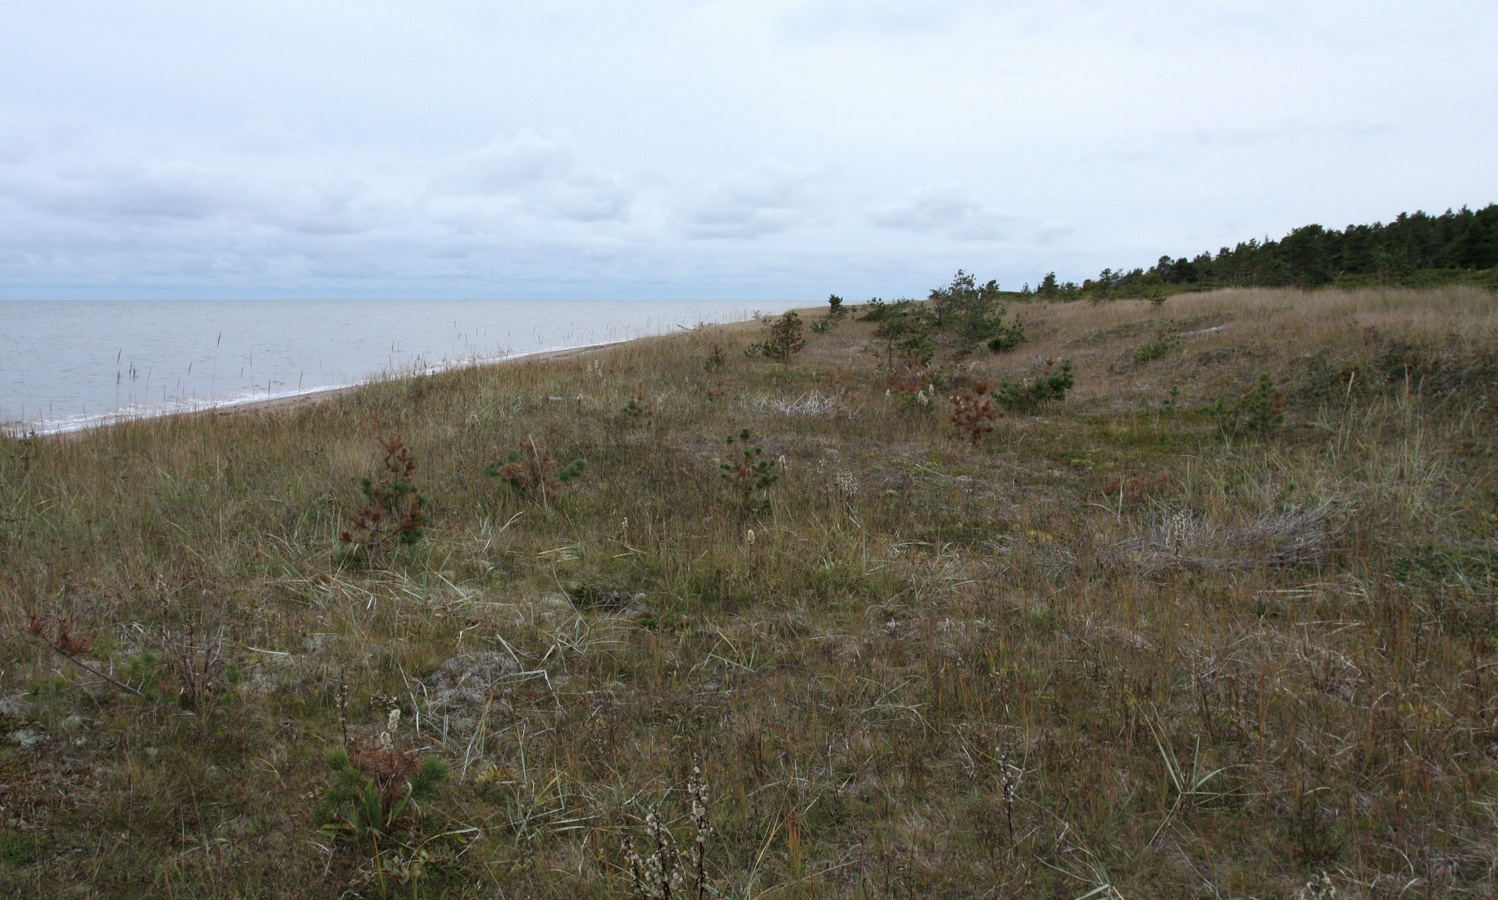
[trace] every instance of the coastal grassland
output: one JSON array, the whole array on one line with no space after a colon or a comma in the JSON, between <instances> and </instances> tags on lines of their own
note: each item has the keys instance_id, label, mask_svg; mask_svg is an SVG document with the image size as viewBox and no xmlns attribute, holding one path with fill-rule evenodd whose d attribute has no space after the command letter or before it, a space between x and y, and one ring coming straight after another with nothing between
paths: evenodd
<instances>
[{"instance_id":1,"label":"coastal grassland","mask_svg":"<svg viewBox=\"0 0 1498 900\"><path fill-rule=\"evenodd\" d=\"M1005 353L934 359L932 393L889 390L872 324L846 317L812 334L786 365L744 354L765 326L709 327L569 356L383 382L296 409L144 420L60 440L5 438L0 454L0 888L12 895L620 897L640 887L624 845L688 874L672 896L697 896L689 783L696 759L708 789L702 897L1312 897L1490 896L1498 885L1498 466L1498 320L1490 292L1447 288L1351 292L1228 291L1148 301L1017 306L1029 342ZM381 467L380 438L399 436L413 456L425 527L419 542L361 560L340 537ZM335 800L328 750L444 759L448 778L406 812L373 818ZM951 424L947 397L982 382L1035 378L1060 358L1073 362L1076 388L1033 414L1008 414L975 443ZM584 475L548 492L519 492L484 470L528 442L560 464L586 459ZM744 428L777 479L744 502L721 468ZM1180 339L1149 355L1135 351L1172 327ZM676 841L649 845L651 812Z\"/></svg>"}]
</instances>

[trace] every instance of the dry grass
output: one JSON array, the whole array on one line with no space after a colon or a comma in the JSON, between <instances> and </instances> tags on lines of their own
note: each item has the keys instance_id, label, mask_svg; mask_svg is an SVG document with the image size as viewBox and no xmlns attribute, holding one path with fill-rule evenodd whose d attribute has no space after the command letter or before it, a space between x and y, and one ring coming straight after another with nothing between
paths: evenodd
<instances>
[{"instance_id":1,"label":"dry grass","mask_svg":"<svg viewBox=\"0 0 1498 900\"><path fill-rule=\"evenodd\" d=\"M954 431L943 391L930 409L887 394L867 325L844 320L784 366L742 355L764 326L704 329L568 357L382 383L301 409L135 422L65 441L0 441L0 888L12 895L620 896L644 883L623 848L684 862L702 833L704 896L1311 897L1491 896L1497 888L1498 610L1498 331L1491 294L1451 289L1352 293L1224 292L1145 302L1021 307L1031 342L1003 355L936 361L952 389L1034 375L1050 356L1074 361L1077 388L1038 416L1008 416L975 445ZM393 702L402 712L402 751L446 757L453 775L388 845L338 843L317 829L313 812L333 781L323 753L376 735ZM338 538L381 460L376 420L409 446L426 519L424 539L369 567L343 558ZM557 460L587 459L587 473L542 505L483 472L528 437ZM747 427L776 468L769 510L746 516L719 475L727 437ZM1225 438L1203 409L1268 374L1287 399L1284 426ZM28 609L93 641L78 657L145 696L94 679L35 637ZM1181 345L1144 366L1132 354L1172 321ZM703 371L715 343L726 351L724 372ZM633 397L650 416L621 414Z\"/></svg>"}]
</instances>

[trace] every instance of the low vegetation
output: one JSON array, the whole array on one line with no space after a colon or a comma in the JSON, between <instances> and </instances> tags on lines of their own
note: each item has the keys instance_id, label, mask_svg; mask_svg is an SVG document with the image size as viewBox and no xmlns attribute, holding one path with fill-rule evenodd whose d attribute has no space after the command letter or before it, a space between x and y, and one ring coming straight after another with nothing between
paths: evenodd
<instances>
[{"instance_id":1,"label":"low vegetation","mask_svg":"<svg viewBox=\"0 0 1498 900\"><path fill-rule=\"evenodd\" d=\"M960 277L939 316L927 304L829 305L836 328L711 327L567 356L386 382L296 408L144 420L62 439L0 438L0 892L9 896L1000 897L1489 897L1498 881L1498 312L1484 290L1220 291L1105 303L1028 303L1021 323Z\"/></svg>"}]
</instances>

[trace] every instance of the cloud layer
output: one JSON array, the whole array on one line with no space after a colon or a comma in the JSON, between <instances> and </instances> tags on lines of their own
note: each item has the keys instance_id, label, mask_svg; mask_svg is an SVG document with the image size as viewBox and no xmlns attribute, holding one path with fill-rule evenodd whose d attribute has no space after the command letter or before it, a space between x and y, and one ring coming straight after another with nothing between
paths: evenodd
<instances>
[{"instance_id":1,"label":"cloud layer","mask_svg":"<svg viewBox=\"0 0 1498 900\"><path fill-rule=\"evenodd\" d=\"M1080 280L1105 266L1135 265L1318 222L1331 226L1498 201L1494 42L1498 20L1477 1L1414 9L1395 2L1255 5L1144 1L987 4L976 0L771 0L739 4L652 0L626 7L582 2L301 4L270 2L229 9L175 1L148 7L63 0L0 11L0 297L219 296L716 296L775 299L922 293L960 267L1014 286L1052 270Z\"/></svg>"}]
</instances>

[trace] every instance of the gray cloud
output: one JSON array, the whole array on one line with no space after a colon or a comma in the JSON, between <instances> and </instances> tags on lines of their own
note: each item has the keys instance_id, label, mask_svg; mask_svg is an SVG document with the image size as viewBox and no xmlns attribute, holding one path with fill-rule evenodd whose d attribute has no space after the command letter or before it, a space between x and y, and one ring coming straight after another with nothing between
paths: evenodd
<instances>
[{"instance_id":1,"label":"gray cloud","mask_svg":"<svg viewBox=\"0 0 1498 900\"><path fill-rule=\"evenodd\" d=\"M134 166L116 164L49 169L39 165L5 171L0 177L0 191L32 210L53 215L100 220L127 219L149 221L164 219L197 220L213 215L231 203L235 188L220 174L189 163L169 162Z\"/></svg>"},{"instance_id":2,"label":"gray cloud","mask_svg":"<svg viewBox=\"0 0 1498 900\"><path fill-rule=\"evenodd\" d=\"M997 213L974 201L968 193L955 186L931 186L913 193L896 203L879 208L871 218L878 227L928 234L938 234L964 241L985 241L1002 240L1013 235L1019 222L1016 217Z\"/></svg>"},{"instance_id":3,"label":"gray cloud","mask_svg":"<svg viewBox=\"0 0 1498 900\"><path fill-rule=\"evenodd\" d=\"M694 193L694 197L682 204L681 213L689 237L705 239L750 239L779 233L816 219L824 182L831 178L830 173L814 169L795 167L774 159L758 159L747 168L716 180L710 187Z\"/></svg>"},{"instance_id":4,"label":"gray cloud","mask_svg":"<svg viewBox=\"0 0 1498 900\"><path fill-rule=\"evenodd\" d=\"M399 183L372 183L366 176L310 174L291 182L273 183L275 202L250 206L244 212L247 221L308 235L349 235L365 233L391 225L409 217L413 210L413 201L401 195Z\"/></svg>"},{"instance_id":5,"label":"gray cloud","mask_svg":"<svg viewBox=\"0 0 1498 900\"><path fill-rule=\"evenodd\" d=\"M552 218L583 223L617 221L627 218L635 193L622 176L607 171L598 163L585 157L572 136L562 133L545 136L527 128L509 140L497 139L485 147L462 155L444 164L432 180L431 195L442 200L456 201L469 217L520 212L540 218Z\"/></svg>"},{"instance_id":6,"label":"gray cloud","mask_svg":"<svg viewBox=\"0 0 1498 900\"><path fill-rule=\"evenodd\" d=\"M389 223L410 206L380 195L374 184L351 174L326 175L312 171L263 170L252 166L206 165L188 161L116 160L104 165L69 158L47 159L33 156L29 165L0 168L0 196L8 197L32 213L65 221L126 224L153 231L172 230L174 223L195 224L215 219L241 226L258 226L307 235L355 234Z\"/></svg>"}]
</instances>

